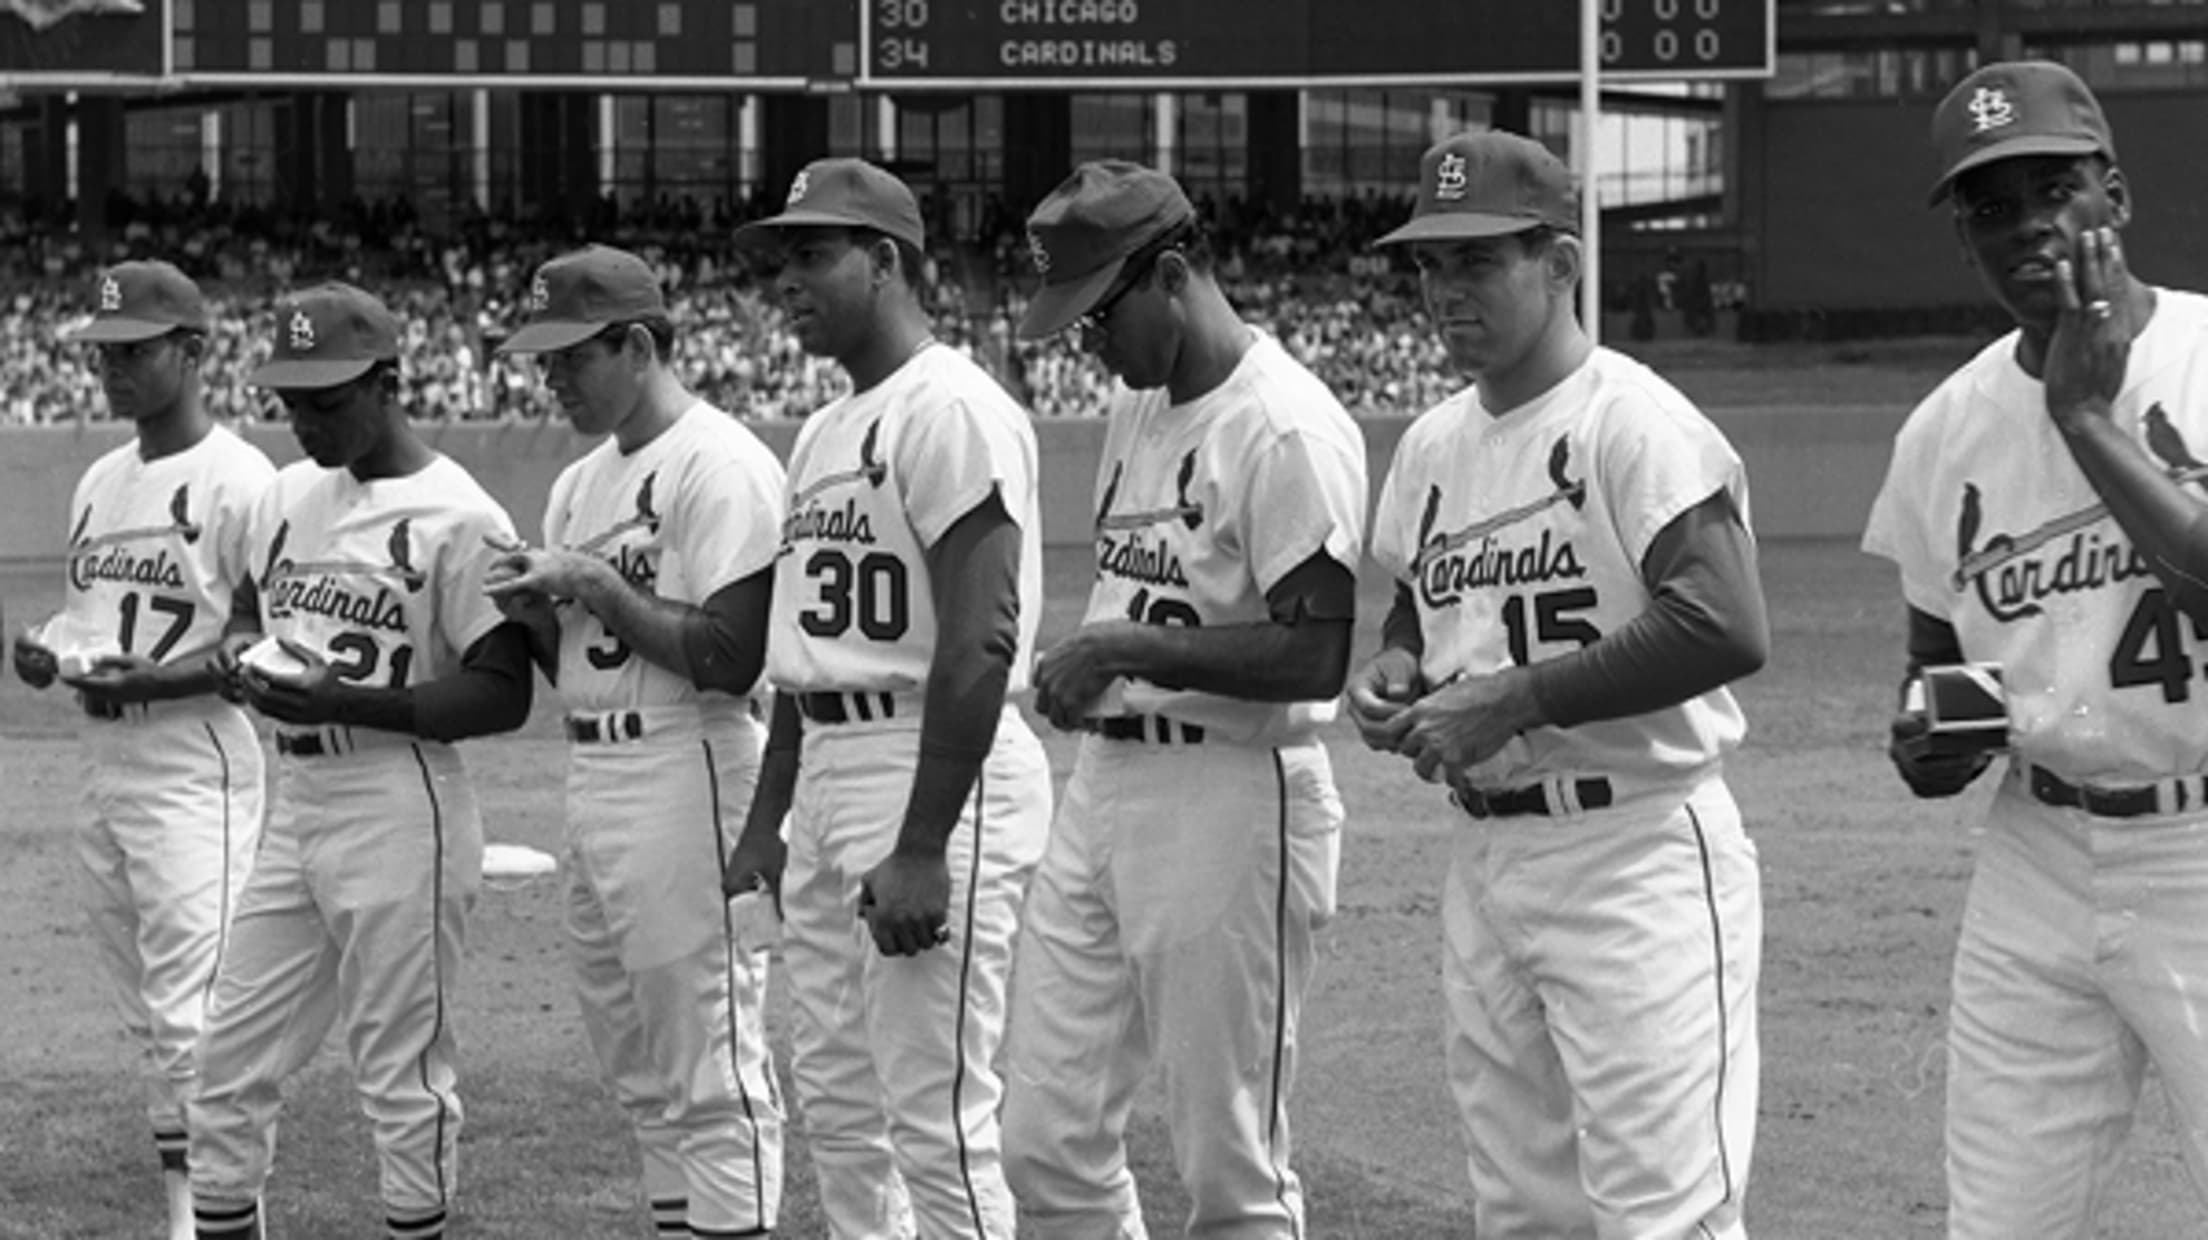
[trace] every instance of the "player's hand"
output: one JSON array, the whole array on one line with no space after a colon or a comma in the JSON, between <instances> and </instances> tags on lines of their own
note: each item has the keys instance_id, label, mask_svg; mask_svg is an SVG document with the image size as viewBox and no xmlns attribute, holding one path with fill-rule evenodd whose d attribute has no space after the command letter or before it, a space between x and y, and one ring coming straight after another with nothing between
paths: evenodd
<instances>
[{"instance_id":1,"label":"player's hand","mask_svg":"<svg viewBox=\"0 0 2208 1240\"><path fill-rule=\"evenodd\" d=\"M243 656L259 639L259 634L250 632L235 632L224 635L209 656L208 667L218 696L233 703L243 704L247 701L242 682Z\"/></svg>"},{"instance_id":2,"label":"player's hand","mask_svg":"<svg viewBox=\"0 0 2208 1240\"><path fill-rule=\"evenodd\" d=\"M1345 698L1351 718L1368 747L1384 752L1392 752L1399 735L1391 726L1406 706L1416 701L1425 689L1416 654L1397 646L1381 651L1349 677Z\"/></svg>"},{"instance_id":3,"label":"player's hand","mask_svg":"<svg viewBox=\"0 0 2208 1240\"><path fill-rule=\"evenodd\" d=\"M146 701L163 696L160 665L143 656L132 654L108 654L98 658L83 675L62 677L63 682L83 695L88 707L104 711L126 704Z\"/></svg>"},{"instance_id":4,"label":"player's hand","mask_svg":"<svg viewBox=\"0 0 2208 1240\"><path fill-rule=\"evenodd\" d=\"M27 685L35 689L46 689L57 679L59 666L58 659L52 650L33 639L27 630L15 636L12 645L12 662L17 676Z\"/></svg>"},{"instance_id":5,"label":"player's hand","mask_svg":"<svg viewBox=\"0 0 2208 1240\"><path fill-rule=\"evenodd\" d=\"M858 915L867 922L877 949L887 956L916 956L949 940L948 921L950 882L947 861L943 856L918 856L893 853L861 877Z\"/></svg>"},{"instance_id":6,"label":"player's hand","mask_svg":"<svg viewBox=\"0 0 2208 1240\"><path fill-rule=\"evenodd\" d=\"M1932 733L1927 719L1921 712L1903 711L1894 716L1890 726L1889 756L1899 774L1915 796L1930 799L1959 795L1990 763L1994 751L1983 743L1962 741Z\"/></svg>"},{"instance_id":7,"label":"player's hand","mask_svg":"<svg viewBox=\"0 0 2208 1240\"><path fill-rule=\"evenodd\" d=\"M1131 621L1119 620L1085 624L1037 659L1033 674L1036 709L1060 730L1075 730L1113 681L1122 674L1115 664L1118 645L1143 627Z\"/></svg>"},{"instance_id":8,"label":"player's hand","mask_svg":"<svg viewBox=\"0 0 2208 1240\"><path fill-rule=\"evenodd\" d=\"M2127 294L2130 287L2117 231L2109 226L2082 231L2074 246L2072 257L2056 261L2055 285L2060 309L2048 345L2043 374L2046 409L2059 424L2092 417L2107 418L2122 387L2132 340L2141 325L2131 322Z\"/></svg>"},{"instance_id":9,"label":"player's hand","mask_svg":"<svg viewBox=\"0 0 2208 1240\"><path fill-rule=\"evenodd\" d=\"M527 597L532 594L548 600L578 599L600 576L614 571L603 560L574 551L533 548L506 550L493 561L485 574L485 592L505 613L508 598L518 599L520 606L528 606Z\"/></svg>"},{"instance_id":10,"label":"player's hand","mask_svg":"<svg viewBox=\"0 0 2208 1240\"><path fill-rule=\"evenodd\" d=\"M273 674L248 664L241 664L239 680L248 705L278 722L310 726L339 721L344 685L321 654L288 638L278 637L280 646L306 666L297 674Z\"/></svg>"},{"instance_id":11,"label":"player's hand","mask_svg":"<svg viewBox=\"0 0 2208 1240\"><path fill-rule=\"evenodd\" d=\"M1519 733L1541 720L1532 696L1530 676L1520 667L1496 673L1456 677L1401 710L1395 719L1379 730L1384 738L1392 738L1392 748L1412 760L1417 775L1428 782L1454 782L1459 772L1494 755Z\"/></svg>"},{"instance_id":12,"label":"player's hand","mask_svg":"<svg viewBox=\"0 0 2208 1240\"><path fill-rule=\"evenodd\" d=\"M763 890L772 895L778 914L781 908L779 889L787 857L787 845L774 830L756 831L748 829L741 834L735 847L724 862L721 884L725 900L749 892Z\"/></svg>"}]
</instances>

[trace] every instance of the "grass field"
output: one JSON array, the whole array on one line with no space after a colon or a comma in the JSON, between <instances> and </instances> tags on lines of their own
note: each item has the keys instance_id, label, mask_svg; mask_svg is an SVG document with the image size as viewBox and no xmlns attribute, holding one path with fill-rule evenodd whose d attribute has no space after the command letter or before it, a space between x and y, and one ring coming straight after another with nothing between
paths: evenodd
<instances>
[{"instance_id":1,"label":"grass field","mask_svg":"<svg viewBox=\"0 0 2208 1240\"><path fill-rule=\"evenodd\" d=\"M1944 1225L1940 1137L1945 976L1985 786L1952 803L1912 802L1884 763L1881 737L1899 646L1899 606L1888 572L1840 543L1767 546L1763 566L1775 627L1773 664L1740 688L1752 733L1729 770L1763 859L1766 909L1761 1123L1749 1196L1750 1231L1766 1238L1937 1236ZM1350 817L1341 880L1341 916L1330 931L1306 1026L1294 1122L1316 1240L1471 1237L1457 1133L1441 1078L1437 907L1452 811L1396 761L1365 752L1344 729L1331 738ZM160 1209L128 1051L112 1028L71 898L67 825L74 813L73 715L63 700L7 679L0 686L0 1186L0 1237L154 1236ZM641 1237L649 1230L633 1200L634 1154L590 1067L566 983L553 884L486 892L478 908L460 1019L467 1104L461 1234L480 1237ZM329 1051L293 1087L269 1204L278 1240L364 1240L377 1234L371 1158L341 1062ZM494 839L557 846L559 745L544 706L522 734L468 746ZM2125 1240L2165 1240L2202 1231L2155 1085L2101 1234ZM1153 1232L1176 1235L1183 1202L1167 1168L1164 1132L1146 1109L1133 1137ZM1053 553L1046 639L1071 625L1085 570L1078 552ZM57 573L0 577L10 629L58 603ZM821 1235L802 1150L792 1155L786 1235ZM1364 651L1370 651L1384 583L1367 580ZM1063 777L1071 747L1052 739L1053 763Z\"/></svg>"}]
</instances>

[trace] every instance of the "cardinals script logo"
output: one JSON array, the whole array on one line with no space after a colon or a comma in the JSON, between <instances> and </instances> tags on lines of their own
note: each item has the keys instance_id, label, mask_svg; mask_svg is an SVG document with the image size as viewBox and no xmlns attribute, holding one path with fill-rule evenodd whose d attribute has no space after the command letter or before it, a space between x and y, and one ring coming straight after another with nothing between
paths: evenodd
<instances>
[{"instance_id":1,"label":"cardinals script logo","mask_svg":"<svg viewBox=\"0 0 2208 1240\"><path fill-rule=\"evenodd\" d=\"M142 15L145 11L143 0L0 0L0 11L13 12L37 31L43 31L73 15Z\"/></svg>"},{"instance_id":2,"label":"cardinals script logo","mask_svg":"<svg viewBox=\"0 0 2208 1240\"><path fill-rule=\"evenodd\" d=\"M1973 589L1990 616L2005 622L2040 615L2042 601L2056 595L2087 591L2151 573L2144 555L2124 542L2105 540L2097 527L2109 516L2106 505L2098 502L2056 517L2022 534L1994 532L1980 542L1986 507L1985 496L1975 483L1965 482L1957 520L1957 565L1948 582L1953 590ZM2208 484L2208 467L2196 458L2160 403L2155 403L2141 418L2144 444L2172 479L2187 486ZM2050 555L2041 551L2059 545Z\"/></svg>"},{"instance_id":3,"label":"cardinals script logo","mask_svg":"<svg viewBox=\"0 0 2208 1240\"><path fill-rule=\"evenodd\" d=\"M880 456L881 419L877 418L868 426L859 446L859 463L856 468L826 474L803 488L793 498L790 512L785 519L780 554L793 550L795 542L807 538L821 541L872 544L876 541L870 514L861 510L855 498L847 498L839 509L826 507L817 498L825 492L863 482L871 489L880 489L887 479L888 466Z\"/></svg>"},{"instance_id":4,"label":"cardinals script logo","mask_svg":"<svg viewBox=\"0 0 2208 1240\"><path fill-rule=\"evenodd\" d=\"M198 543L204 528L191 519L189 483L178 485L168 502L168 523L127 527L92 536L89 532L94 510L89 504L82 512L71 535L69 573L72 584L81 591L100 581L161 586L180 591L185 586L182 569L163 547L150 555L130 551L129 544L174 537L189 545Z\"/></svg>"},{"instance_id":5,"label":"cardinals script logo","mask_svg":"<svg viewBox=\"0 0 2208 1240\"><path fill-rule=\"evenodd\" d=\"M294 561L285 554L292 531L291 521L282 521L270 542L262 583L262 596L270 618L283 618L301 614L325 616L356 627L404 634L408 631L407 604L386 582L395 580L407 593L418 593L427 583L427 574L414 565L410 517L395 521L384 545L385 563L340 559ZM372 594L362 587L372 583Z\"/></svg>"},{"instance_id":6,"label":"cardinals script logo","mask_svg":"<svg viewBox=\"0 0 2208 1240\"><path fill-rule=\"evenodd\" d=\"M1587 481L1571 476L1571 443L1561 436L1552 444L1546 471L1553 488L1546 495L1477 520L1452 533L1436 531L1444 495L1439 483L1430 486L1417 533L1417 552L1412 565L1423 605L1437 609L1456 605L1468 590L1493 586L1513 586L1584 577L1585 569L1578 559L1568 532L1552 521L1542 523L1537 540L1523 537L1514 543L1504 535L1562 504L1575 513L1585 510Z\"/></svg>"}]
</instances>

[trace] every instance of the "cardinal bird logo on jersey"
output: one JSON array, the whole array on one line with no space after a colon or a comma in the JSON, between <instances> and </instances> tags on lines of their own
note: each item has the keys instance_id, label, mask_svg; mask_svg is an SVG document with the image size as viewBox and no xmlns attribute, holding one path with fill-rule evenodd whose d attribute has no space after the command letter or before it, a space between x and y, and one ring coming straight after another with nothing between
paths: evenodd
<instances>
[{"instance_id":1,"label":"cardinal bird logo on jersey","mask_svg":"<svg viewBox=\"0 0 2208 1240\"><path fill-rule=\"evenodd\" d=\"M1570 524L1549 521L1513 540L1505 535L1559 505L1583 512L1587 498L1587 481L1573 477L1570 438L1561 436L1552 444L1544 469L1552 488L1546 495L1476 520L1455 533L1437 530L1443 499L1440 484L1431 485L1418 526L1412 570L1422 604L1433 610L1456 605L1468 591L1497 587L1515 587L1584 577L1586 570L1576 554Z\"/></svg>"},{"instance_id":2,"label":"cardinal bird logo on jersey","mask_svg":"<svg viewBox=\"0 0 2208 1240\"><path fill-rule=\"evenodd\" d=\"M886 478L888 468L878 457L878 441L881 422L877 418L869 427L860 445L860 473L871 486L878 488Z\"/></svg>"},{"instance_id":3,"label":"cardinal bird logo on jersey","mask_svg":"<svg viewBox=\"0 0 2208 1240\"><path fill-rule=\"evenodd\" d=\"M92 505L87 505L82 512L69 538L69 543L73 548L85 545L87 540L87 531L93 515L93 509Z\"/></svg>"},{"instance_id":4,"label":"cardinal bird logo on jersey","mask_svg":"<svg viewBox=\"0 0 2208 1240\"><path fill-rule=\"evenodd\" d=\"M1099 528L1103 526L1110 511L1123 478L1125 461L1114 462L1113 471L1105 487L1096 512L1096 523Z\"/></svg>"},{"instance_id":5,"label":"cardinal bird logo on jersey","mask_svg":"<svg viewBox=\"0 0 2208 1240\"><path fill-rule=\"evenodd\" d=\"M636 513L633 524L657 535L662 521L654 506L652 494L657 475L655 470L647 475L640 484L635 499Z\"/></svg>"},{"instance_id":6,"label":"cardinal bird logo on jersey","mask_svg":"<svg viewBox=\"0 0 2208 1240\"><path fill-rule=\"evenodd\" d=\"M1183 456L1177 475L1175 503L1169 507L1137 510L1114 515L1111 511L1123 479L1124 461L1115 462L1113 474L1099 505L1097 524L1100 530L1135 530L1177 521L1192 531L1203 525L1204 509L1201 503L1192 499L1188 492L1194 480L1197 466L1197 452L1192 450Z\"/></svg>"},{"instance_id":7,"label":"cardinal bird logo on jersey","mask_svg":"<svg viewBox=\"0 0 2208 1240\"><path fill-rule=\"evenodd\" d=\"M1194 477L1197 464L1197 453L1193 449L1184 456L1176 479L1176 497L1178 504L1178 515L1185 526L1192 531L1200 527L1203 521L1203 507L1189 498L1188 489Z\"/></svg>"},{"instance_id":8,"label":"cardinal bird logo on jersey","mask_svg":"<svg viewBox=\"0 0 2208 1240\"><path fill-rule=\"evenodd\" d=\"M270 543L260 584L263 595L268 594L282 572L288 570L289 564L282 557L290 532L290 523L287 518L280 522Z\"/></svg>"},{"instance_id":9,"label":"cardinal bird logo on jersey","mask_svg":"<svg viewBox=\"0 0 2208 1240\"><path fill-rule=\"evenodd\" d=\"M410 593L419 592L426 583L426 575L415 567L412 559L411 518L401 518L394 524L387 546L391 569Z\"/></svg>"},{"instance_id":10,"label":"cardinal bird logo on jersey","mask_svg":"<svg viewBox=\"0 0 2208 1240\"><path fill-rule=\"evenodd\" d=\"M1965 481L1957 519L1957 565L1948 582L1953 590L1972 588L1987 611L1997 620L2008 621L2040 615L2042 600L2057 595L2087 591L2151 573L2144 556L2119 535L2105 538L2098 528L2109 514L2106 504L2097 502L2055 517L2020 535L1997 531L1978 542L1985 520L1986 501L1977 484ZM2208 467L2197 458L2160 403L2154 403L2141 418L2146 449L2164 466L2166 475L2181 485L2208 485ZM2040 552L2054 544L2061 545L2047 555Z\"/></svg>"},{"instance_id":11,"label":"cardinal bird logo on jersey","mask_svg":"<svg viewBox=\"0 0 2208 1240\"><path fill-rule=\"evenodd\" d=\"M171 497L169 510L175 530L187 544L195 544L202 535L202 527L189 518L189 484L180 484Z\"/></svg>"}]
</instances>

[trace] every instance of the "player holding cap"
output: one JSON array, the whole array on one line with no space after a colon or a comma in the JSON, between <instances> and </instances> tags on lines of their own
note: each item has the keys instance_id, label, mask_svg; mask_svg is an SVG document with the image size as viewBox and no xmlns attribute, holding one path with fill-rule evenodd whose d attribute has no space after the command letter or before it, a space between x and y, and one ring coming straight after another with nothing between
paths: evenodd
<instances>
[{"instance_id":1,"label":"player holding cap","mask_svg":"<svg viewBox=\"0 0 2208 1240\"><path fill-rule=\"evenodd\" d=\"M1422 414L1401 439L1374 518L1373 553L1398 582L1379 654L1350 679L1350 712L1369 745L1409 758L1422 779L1447 781L1465 818L1442 898L1449 1077L1465 1125L1479 1236L1739 1237L1756 1110L1761 909L1757 861L1720 768L1745 726L1726 684L1761 667L1768 642L1741 463L1723 437L1676 389L1630 358L1592 346L1574 314L1583 256L1571 174L1536 141L1485 131L1445 139L1422 156L1414 217L1380 244L1407 245L1451 359L1474 384Z\"/></svg>"},{"instance_id":2,"label":"player holding cap","mask_svg":"<svg viewBox=\"0 0 2208 1240\"><path fill-rule=\"evenodd\" d=\"M2208 469L2197 454L2208 446L2208 297L2145 284L2130 272L2119 236L2135 210L2106 119L2089 88L2064 66L2038 61L1987 64L1958 83L1935 110L1930 133L1941 164L1931 202L1949 203L1960 246L2018 329L1982 350L1920 404L1903 428L1862 545L1898 564L1908 615L1908 670L1967 660L2000 664L2009 701L2008 768L1991 802L1953 966L1946 1131L1951 1237L2088 1237L2151 1060L2172 1101L2188 1169L2208 1197L2208 761L2208 684L2202 684L2202 634L2208 634ZM1921 714L1903 713L1892 726L1891 757L1918 796L1954 795L1990 763L1991 751L1931 737Z\"/></svg>"},{"instance_id":3,"label":"player holding cap","mask_svg":"<svg viewBox=\"0 0 2208 1240\"><path fill-rule=\"evenodd\" d=\"M218 662L237 693L277 725L278 772L266 830L217 978L202 1053L202 1088L190 1108L192 1184L202 1239L260 1236L259 1199L269 1173L282 1081L312 1058L334 1020L339 1025L379 1156L386 1234L396 1240L443 1237L455 1185L460 1118L451 1009L469 908L480 879L482 830L472 788L452 741L519 727L532 703L528 634L503 619L484 592L491 547L514 539L508 517L462 468L421 441L399 403L398 322L378 299L350 285L327 284L278 303L274 355L251 379L279 394L308 460L283 469L260 507L254 546L266 640L245 653L227 644Z\"/></svg>"},{"instance_id":4,"label":"player holding cap","mask_svg":"<svg viewBox=\"0 0 2208 1240\"><path fill-rule=\"evenodd\" d=\"M79 481L72 497L64 610L54 621L13 641L13 666L26 684L42 689L58 679L76 691L89 720L78 735L85 763L83 819L77 833L86 914L128 1035L144 1055L154 1141L165 1176L171 1238L191 1236L185 1105L197 1082L195 1048L204 1024L204 1002L261 826L263 767L259 743L243 710L218 698L209 657L226 630L258 627L248 547L251 512L275 472L262 452L214 421L202 406L200 369L212 325L198 286L168 262L121 263L100 275L92 320L66 338L91 344L111 414L132 421L136 439L101 456Z\"/></svg>"},{"instance_id":5,"label":"player holding cap","mask_svg":"<svg viewBox=\"0 0 2208 1240\"><path fill-rule=\"evenodd\" d=\"M1059 728L1087 732L1030 896L1017 967L1006 1108L1006 1146L1024 1234L1047 1239L1147 1234L1123 1140L1130 1107L1153 1055L1160 1061L1176 1167L1191 1198L1188 1234L1291 1238L1304 1235L1302 1189L1291 1167L1288 1115L1299 1014L1314 967L1314 930L1333 911L1342 809L1318 729L1331 719L1348 665L1367 489L1362 436L1334 396L1271 337L1242 321L1215 281L1208 236L1173 178L1131 162L1086 162L1033 210L1026 227L1042 283L1019 325L1022 337L1047 337L1071 326L1126 385L1113 399L1095 490L1097 571L1083 625L1043 655L1035 672L1037 706Z\"/></svg>"},{"instance_id":6,"label":"player holding cap","mask_svg":"<svg viewBox=\"0 0 2208 1240\"><path fill-rule=\"evenodd\" d=\"M544 518L544 548L506 553L490 571L491 594L509 616L529 623L539 664L560 690L569 746L567 930L585 1028L609 1088L632 1119L643 1156L645 1191L660 1236L764 1236L775 1226L782 1176L782 1116L763 1024L765 955L733 950L719 878L755 785L763 733L747 706L763 664L783 480L781 465L749 429L687 391L670 367L674 331L656 274L637 256L595 245L542 265L526 302L527 320L501 351L539 356L546 382L577 432L607 437L555 479Z\"/></svg>"},{"instance_id":7,"label":"player holding cap","mask_svg":"<svg viewBox=\"0 0 2208 1240\"><path fill-rule=\"evenodd\" d=\"M799 171L781 214L748 226L745 236L777 245L782 265L774 285L800 345L843 366L854 390L808 417L789 456L789 502L776 572L766 674L778 691L761 782L724 886L732 896L761 884L778 887L793 1008L793 1073L830 1236L844 1240L920 1235L933 1240L1014 1235L1014 1212L1001 1167L996 1056L1002 1035L1011 947L1023 893L1048 831L1051 781L1044 752L1006 695L1023 690L1042 603L1036 444L1026 413L963 353L936 345L918 295L923 225L910 189L885 171L856 159L822 159Z\"/></svg>"}]
</instances>

